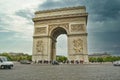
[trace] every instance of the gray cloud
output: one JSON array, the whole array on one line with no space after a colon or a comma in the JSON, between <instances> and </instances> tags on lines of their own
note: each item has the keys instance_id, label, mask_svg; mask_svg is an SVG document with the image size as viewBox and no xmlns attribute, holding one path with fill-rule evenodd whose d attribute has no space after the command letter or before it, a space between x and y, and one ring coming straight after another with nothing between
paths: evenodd
<instances>
[{"instance_id":1,"label":"gray cloud","mask_svg":"<svg viewBox=\"0 0 120 80\"><path fill-rule=\"evenodd\" d=\"M15 14L16 15L24 18L28 20L27 24L32 25L33 25L32 19L34 16L34 12L31 12L30 9L23 9L16 11Z\"/></svg>"},{"instance_id":2,"label":"gray cloud","mask_svg":"<svg viewBox=\"0 0 120 80\"><path fill-rule=\"evenodd\" d=\"M65 1L59 0L46 0L46 2L41 5L39 5L38 10L51 9L59 8L66 7L77 6L82 5L84 0L63 0Z\"/></svg>"},{"instance_id":3,"label":"gray cloud","mask_svg":"<svg viewBox=\"0 0 120 80\"><path fill-rule=\"evenodd\" d=\"M110 52L114 54L120 54L120 50L119 49L114 47L114 48L111 46L116 45L120 45L120 37L119 39L120 31L120 21L119 23L120 19L120 0L96 0L98 1L94 0L63 0L65 1L60 0L54 1L56 0L47 0L46 2L41 5L39 5L38 10L51 9L64 7L79 6L86 6L87 10L88 14L89 12L88 23L88 27L87 25L88 33L88 43L89 53L94 52Z\"/></svg>"},{"instance_id":4,"label":"gray cloud","mask_svg":"<svg viewBox=\"0 0 120 80\"><path fill-rule=\"evenodd\" d=\"M9 25L9 21L13 20L13 19L9 17L10 16L4 13L0 13L0 26L8 26Z\"/></svg>"},{"instance_id":5,"label":"gray cloud","mask_svg":"<svg viewBox=\"0 0 120 80\"><path fill-rule=\"evenodd\" d=\"M9 26L10 26L10 21L13 20L13 19L9 17L9 15L2 13L0 13L0 32L7 32L11 31L5 28Z\"/></svg>"},{"instance_id":6,"label":"gray cloud","mask_svg":"<svg viewBox=\"0 0 120 80\"><path fill-rule=\"evenodd\" d=\"M88 14L89 12L88 25L88 31L89 33L94 32L117 32L115 31L120 32L120 26L119 28L120 22L119 24L120 19L119 14L120 16L120 1L118 0L113 0L115 1L111 0L106 0L102 1L98 0L100 1L92 0L86 0L85 3L85 4L87 8ZM102 36L101 37L102 39Z\"/></svg>"},{"instance_id":7,"label":"gray cloud","mask_svg":"<svg viewBox=\"0 0 120 80\"><path fill-rule=\"evenodd\" d=\"M17 10L19 11L15 12L15 15L20 16L27 19L27 20L31 20L33 18L34 14L35 13L33 13L28 9L20 9L22 10Z\"/></svg>"},{"instance_id":8,"label":"gray cloud","mask_svg":"<svg viewBox=\"0 0 120 80\"><path fill-rule=\"evenodd\" d=\"M119 13L120 9L120 1L118 0L113 0L115 1L111 0L103 0L105 1L98 0L100 1L92 0L88 0L84 3L87 5L88 10L91 15L94 14L92 15L97 15L97 18L94 19L100 21L112 19L117 19L118 17L119 14L120 16L120 11Z\"/></svg>"},{"instance_id":9,"label":"gray cloud","mask_svg":"<svg viewBox=\"0 0 120 80\"><path fill-rule=\"evenodd\" d=\"M64 7L77 6L86 6L87 8L88 14L89 12L92 19L93 17L94 21L99 20L97 21L106 20L111 18L113 19L114 17L114 19L118 18L118 15L120 15L120 0L113 0L115 1L111 0L103 0L105 1L98 0L100 1L92 0L63 0L65 1L59 0L46 0L46 2L41 5L39 5L38 10L47 9L51 9ZM93 14L95 16L92 16Z\"/></svg>"},{"instance_id":10,"label":"gray cloud","mask_svg":"<svg viewBox=\"0 0 120 80\"><path fill-rule=\"evenodd\" d=\"M38 6L37 10L41 10L52 9L65 7L78 6L86 6L87 10L88 14L89 13L87 29L88 31L88 45L89 53L96 52L109 52L115 54L119 54L120 56L120 37L120 0L45 0L47 1L42 4L38 5ZM8 31L4 28L12 25L9 23L14 19L10 17L9 13L7 14L1 13L4 11L1 11L0 14L0 30L3 31ZM34 16L34 12L30 12L32 11L29 9L22 9L15 12L15 16L19 16L24 18L28 20L28 24L33 25L31 17L32 18ZM7 46L3 44L7 43L11 44L10 45L14 43L12 39L12 41L7 41L7 37L8 38L14 35L15 35L16 32L11 32L13 33L7 32L1 32L4 34L0 34L1 39L0 41L2 45L4 45L3 47ZM57 46L63 50L65 45L66 44L62 44L65 42L65 39L63 38L58 41L58 44L60 40L60 44ZM11 49L13 47L12 45ZM27 49L30 50L30 48ZM21 43L20 41L19 43ZM8 48L9 50L9 47ZM60 50L59 51L60 53Z\"/></svg>"}]
</instances>

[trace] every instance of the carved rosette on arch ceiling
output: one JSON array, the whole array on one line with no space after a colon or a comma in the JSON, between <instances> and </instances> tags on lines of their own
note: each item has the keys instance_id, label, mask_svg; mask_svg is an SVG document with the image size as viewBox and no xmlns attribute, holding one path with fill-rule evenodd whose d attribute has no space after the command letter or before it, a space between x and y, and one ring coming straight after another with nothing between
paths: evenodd
<instances>
[{"instance_id":1,"label":"carved rosette on arch ceiling","mask_svg":"<svg viewBox=\"0 0 120 80\"><path fill-rule=\"evenodd\" d=\"M43 41L42 40L38 40L36 44L36 51L39 53L43 53L44 48L43 43Z\"/></svg>"},{"instance_id":2,"label":"carved rosette on arch ceiling","mask_svg":"<svg viewBox=\"0 0 120 80\"><path fill-rule=\"evenodd\" d=\"M80 39L73 40L73 48L76 54L77 53L82 53L83 51L83 41L79 38Z\"/></svg>"}]
</instances>

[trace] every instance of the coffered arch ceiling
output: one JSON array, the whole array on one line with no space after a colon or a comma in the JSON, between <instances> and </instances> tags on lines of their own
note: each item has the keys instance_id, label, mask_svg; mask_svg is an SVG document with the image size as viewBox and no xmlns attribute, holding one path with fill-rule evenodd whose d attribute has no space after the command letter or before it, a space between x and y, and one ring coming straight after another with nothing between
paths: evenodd
<instances>
[{"instance_id":1,"label":"coffered arch ceiling","mask_svg":"<svg viewBox=\"0 0 120 80\"><path fill-rule=\"evenodd\" d=\"M66 30L64 28L58 27L54 29L51 33L51 36L55 41L59 35L63 34L67 34Z\"/></svg>"}]
</instances>

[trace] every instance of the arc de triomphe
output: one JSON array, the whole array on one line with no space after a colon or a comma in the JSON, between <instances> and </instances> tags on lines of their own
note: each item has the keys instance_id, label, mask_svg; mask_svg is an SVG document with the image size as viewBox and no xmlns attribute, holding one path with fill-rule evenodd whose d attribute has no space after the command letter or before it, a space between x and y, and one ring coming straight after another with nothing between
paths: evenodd
<instances>
[{"instance_id":1,"label":"arc de triomphe","mask_svg":"<svg viewBox=\"0 0 120 80\"><path fill-rule=\"evenodd\" d=\"M87 32L86 28L87 24L87 19L88 13L86 13L86 8L83 6L76 6L78 7L73 7L63 8L47 10L39 11L35 12L35 18L33 18L34 26L33 46L33 50L32 59L33 61L44 60L55 60L56 58L56 41L57 37L61 34L66 34L68 38L68 60L83 60L84 62L88 62L87 44Z\"/></svg>"}]
</instances>

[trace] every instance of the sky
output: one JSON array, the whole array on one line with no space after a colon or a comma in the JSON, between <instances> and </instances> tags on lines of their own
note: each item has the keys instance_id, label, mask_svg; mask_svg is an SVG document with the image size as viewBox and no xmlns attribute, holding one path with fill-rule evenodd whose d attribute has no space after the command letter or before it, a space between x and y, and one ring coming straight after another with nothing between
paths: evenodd
<instances>
[{"instance_id":1,"label":"sky","mask_svg":"<svg viewBox=\"0 0 120 80\"><path fill-rule=\"evenodd\" d=\"M0 0L0 53L5 52L21 52L25 53L32 54L32 50L33 40L32 35L33 37L33 30L34 26L32 20L35 11L51 9L67 7L80 6L86 6L86 9L88 13L88 21L87 25L88 39L88 54L97 53L102 53L107 52L114 55L120 55L120 0ZM67 55L66 51L67 49L67 37L66 35L62 35L57 38L57 54L60 55ZM60 45L64 43L66 44L62 45Z\"/></svg>"}]
</instances>

